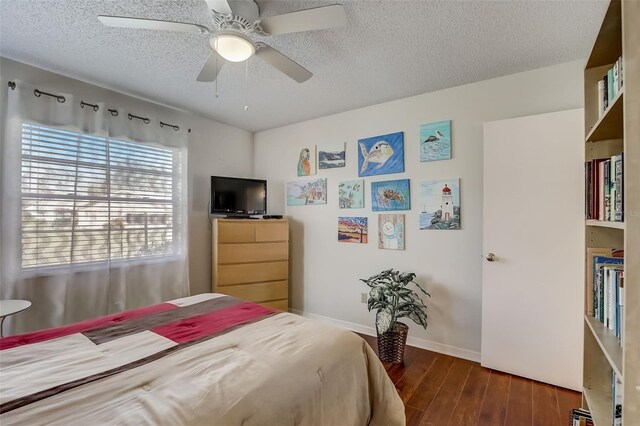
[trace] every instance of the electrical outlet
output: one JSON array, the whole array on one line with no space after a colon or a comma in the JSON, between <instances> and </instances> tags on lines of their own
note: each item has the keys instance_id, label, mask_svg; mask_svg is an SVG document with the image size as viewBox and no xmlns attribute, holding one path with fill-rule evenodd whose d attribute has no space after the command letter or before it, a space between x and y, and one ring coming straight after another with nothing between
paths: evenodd
<instances>
[{"instance_id":1,"label":"electrical outlet","mask_svg":"<svg viewBox=\"0 0 640 426\"><path fill-rule=\"evenodd\" d=\"M366 292L362 292L364 293L361 293L361 303L365 304L367 303L368 295Z\"/></svg>"}]
</instances>

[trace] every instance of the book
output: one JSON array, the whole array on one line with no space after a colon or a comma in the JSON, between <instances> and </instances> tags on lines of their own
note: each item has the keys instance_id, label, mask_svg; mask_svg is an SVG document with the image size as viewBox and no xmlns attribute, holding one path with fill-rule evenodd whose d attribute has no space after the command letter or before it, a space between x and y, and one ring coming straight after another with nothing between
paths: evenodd
<instances>
[{"instance_id":1,"label":"book","mask_svg":"<svg viewBox=\"0 0 640 426\"><path fill-rule=\"evenodd\" d=\"M574 426L593 426L593 422L592 417L589 411L582 409L572 409L569 416L569 425Z\"/></svg>"},{"instance_id":2,"label":"book","mask_svg":"<svg viewBox=\"0 0 640 426\"><path fill-rule=\"evenodd\" d=\"M614 250L613 248L609 248L587 247L587 252L586 256L587 260L586 265L587 271L586 269L587 284L585 287L585 300L586 306L585 306L587 315L594 316L594 296L593 292L594 286L594 279L595 275L593 271L594 259L596 257L612 257Z\"/></svg>"},{"instance_id":3,"label":"book","mask_svg":"<svg viewBox=\"0 0 640 426\"><path fill-rule=\"evenodd\" d=\"M624 77L624 71L623 58L621 55L618 60L618 71L619 77L618 79L619 89L622 89L623 85Z\"/></svg>"},{"instance_id":4,"label":"book","mask_svg":"<svg viewBox=\"0 0 640 426\"><path fill-rule=\"evenodd\" d=\"M611 186L610 184L611 180L610 176L611 166L611 159L606 159L603 164L603 177L602 175L603 182L603 186L604 196L602 217L601 220L608 221L610 216L611 206L611 196L610 198Z\"/></svg>"},{"instance_id":5,"label":"book","mask_svg":"<svg viewBox=\"0 0 640 426\"><path fill-rule=\"evenodd\" d=\"M585 215L586 219L605 221L624 221L624 163L622 154L618 154L605 159L595 159L585 163Z\"/></svg>"},{"instance_id":6,"label":"book","mask_svg":"<svg viewBox=\"0 0 640 426\"><path fill-rule=\"evenodd\" d=\"M597 179L598 189L598 217L597 215L598 220L602 221L604 220L605 204L605 196L604 181L605 165L603 160L598 163L598 175Z\"/></svg>"},{"instance_id":7,"label":"book","mask_svg":"<svg viewBox=\"0 0 640 426\"><path fill-rule=\"evenodd\" d=\"M602 79L603 83L603 98L602 96L603 104L603 113L607 109L609 104L608 87L608 76L609 75L605 74Z\"/></svg>"},{"instance_id":8,"label":"book","mask_svg":"<svg viewBox=\"0 0 640 426\"><path fill-rule=\"evenodd\" d=\"M614 157L614 176L616 191L615 190L614 209L614 215L613 220L621 222L624 220L624 205L623 201L624 197L624 189L623 166L623 154L619 154Z\"/></svg>"},{"instance_id":9,"label":"book","mask_svg":"<svg viewBox=\"0 0 640 426\"><path fill-rule=\"evenodd\" d=\"M593 193L593 182L591 179L591 161L584 162L584 216L588 219L593 219L593 215L591 209Z\"/></svg>"},{"instance_id":10,"label":"book","mask_svg":"<svg viewBox=\"0 0 640 426\"><path fill-rule=\"evenodd\" d=\"M619 67L618 62L617 60L612 69L613 79L613 83L614 97L615 99L615 97L619 91Z\"/></svg>"},{"instance_id":11,"label":"book","mask_svg":"<svg viewBox=\"0 0 640 426\"><path fill-rule=\"evenodd\" d=\"M612 68L607 71L607 105L610 106L615 96L615 93L613 83L613 68Z\"/></svg>"},{"instance_id":12,"label":"book","mask_svg":"<svg viewBox=\"0 0 640 426\"><path fill-rule=\"evenodd\" d=\"M602 116L606 108L605 97L606 97L604 84L605 84L604 80L599 80L598 83L598 88L597 92L598 96L598 106L599 116Z\"/></svg>"},{"instance_id":13,"label":"book","mask_svg":"<svg viewBox=\"0 0 640 426\"><path fill-rule=\"evenodd\" d=\"M606 265L602 267L604 311L604 322L605 326L617 334L619 318L618 317L618 298L620 293L617 288L617 278L619 273L624 269L624 265Z\"/></svg>"},{"instance_id":14,"label":"book","mask_svg":"<svg viewBox=\"0 0 640 426\"><path fill-rule=\"evenodd\" d=\"M622 426L622 415L623 393L623 387L622 383L620 379L614 371L612 374L612 410L613 426Z\"/></svg>"},{"instance_id":15,"label":"book","mask_svg":"<svg viewBox=\"0 0 640 426\"><path fill-rule=\"evenodd\" d=\"M610 158L609 164L609 185L610 191L609 200L609 207L607 217L607 221L614 221L615 215L615 205L616 187L615 182L616 184L615 173L615 155Z\"/></svg>"},{"instance_id":16,"label":"book","mask_svg":"<svg viewBox=\"0 0 640 426\"><path fill-rule=\"evenodd\" d=\"M604 324L606 325L605 312L605 293L604 266L609 265L624 265L624 258L621 258L598 256L593 257L593 279L594 283L593 288L594 317Z\"/></svg>"}]
</instances>

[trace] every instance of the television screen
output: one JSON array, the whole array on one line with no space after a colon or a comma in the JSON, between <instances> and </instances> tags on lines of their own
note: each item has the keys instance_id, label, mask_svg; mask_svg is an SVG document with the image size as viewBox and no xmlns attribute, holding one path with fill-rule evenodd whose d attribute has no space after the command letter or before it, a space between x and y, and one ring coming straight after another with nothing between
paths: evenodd
<instances>
[{"instance_id":1,"label":"television screen","mask_svg":"<svg viewBox=\"0 0 640 426\"><path fill-rule=\"evenodd\" d=\"M213 176L211 178L211 214L225 214L229 215L238 214L266 214L266 195L267 187L266 180L249 179Z\"/></svg>"}]
</instances>

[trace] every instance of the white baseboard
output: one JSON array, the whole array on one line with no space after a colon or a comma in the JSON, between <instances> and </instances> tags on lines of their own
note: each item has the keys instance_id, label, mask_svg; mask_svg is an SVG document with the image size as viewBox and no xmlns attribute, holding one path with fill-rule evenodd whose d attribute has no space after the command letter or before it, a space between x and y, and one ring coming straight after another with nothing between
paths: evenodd
<instances>
[{"instance_id":1,"label":"white baseboard","mask_svg":"<svg viewBox=\"0 0 640 426\"><path fill-rule=\"evenodd\" d=\"M480 362L480 352L470 350L427 340L428 339L419 338L408 336L407 341L407 345L440 353L476 362ZM375 328L366 326L311 313L301 311L294 309L289 309L290 312L304 317L318 320L345 329L371 336L377 336Z\"/></svg>"}]
</instances>

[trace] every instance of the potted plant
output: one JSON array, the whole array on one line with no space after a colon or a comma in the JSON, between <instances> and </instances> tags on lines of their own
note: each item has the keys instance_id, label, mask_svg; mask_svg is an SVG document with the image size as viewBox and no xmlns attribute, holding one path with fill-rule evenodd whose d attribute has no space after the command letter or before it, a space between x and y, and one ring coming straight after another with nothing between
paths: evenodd
<instances>
[{"instance_id":1,"label":"potted plant","mask_svg":"<svg viewBox=\"0 0 640 426\"><path fill-rule=\"evenodd\" d=\"M427 296L431 296L414 280L416 273L401 273L392 269L388 269L367 279L360 280L370 287L368 302L368 311L376 310L376 325L379 357L384 362L402 363L403 359L408 329L407 325L397 321L402 318L408 318L427 329L427 308L416 291L408 287L410 283Z\"/></svg>"}]
</instances>

